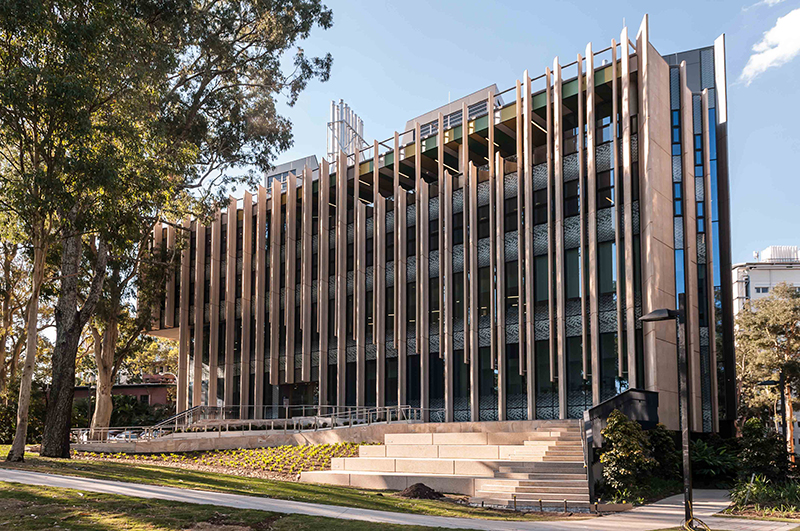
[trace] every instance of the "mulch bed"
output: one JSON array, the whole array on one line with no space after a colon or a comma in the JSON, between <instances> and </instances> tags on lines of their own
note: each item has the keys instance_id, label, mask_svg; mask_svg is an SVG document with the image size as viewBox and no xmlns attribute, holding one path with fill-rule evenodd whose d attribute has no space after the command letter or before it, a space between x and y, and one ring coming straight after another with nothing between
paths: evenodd
<instances>
[{"instance_id":1,"label":"mulch bed","mask_svg":"<svg viewBox=\"0 0 800 531\"><path fill-rule=\"evenodd\" d=\"M421 483L417 483L408 487L404 490L398 493L398 496L414 499L436 500L442 498L442 494Z\"/></svg>"}]
</instances>

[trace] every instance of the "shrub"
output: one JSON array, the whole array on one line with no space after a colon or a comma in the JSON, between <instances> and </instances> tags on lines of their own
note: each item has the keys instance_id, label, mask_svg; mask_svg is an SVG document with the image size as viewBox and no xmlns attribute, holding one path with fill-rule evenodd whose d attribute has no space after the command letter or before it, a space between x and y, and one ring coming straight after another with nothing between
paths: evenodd
<instances>
[{"instance_id":1,"label":"shrub","mask_svg":"<svg viewBox=\"0 0 800 531\"><path fill-rule=\"evenodd\" d=\"M729 486L731 482L736 476L738 462L735 454L731 452L725 443L720 440L708 442L701 439L696 441L691 444L692 475L698 486L712 487Z\"/></svg>"},{"instance_id":2,"label":"shrub","mask_svg":"<svg viewBox=\"0 0 800 531\"><path fill-rule=\"evenodd\" d=\"M785 480L790 470L790 461L784 442L780 435L767 429L760 419L750 418L745 423L742 429L742 436L740 441L739 464L739 478L748 482L753 474L758 475L774 483L779 483Z\"/></svg>"},{"instance_id":3,"label":"shrub","mask_svg":"<svg viewBox=\"0 0 800 531\"><path fill-rule=\"evenodd\" d=\"M752 504L758 510L770 509L785 512L797 512L800 508L800 483L791 481L780 483L774 483L762 475L755 477L753 481L740 480L731 491L730 496L735 509L741 510Z\"/></svg>"},{"instance_id":4,"label":"shrub","mask_svg":"<svg viewBox=\"0 0 800 531\"><path fill-rule=\"evenodd\" d=\"M664 425L659 423L656 427L647 432L653 457L656 459L656 465L653 471L654 476L664 479L676 479L681 477L681 454L678 450L673 433L668 430Z\"/></svg>"},{"instance_id":5,"label":"shrub","mask_svg":"<svg viewBox=\"0 0 800 531\"><path fill-rule=\"evenodd\" d=\"M602 430L603 441L603 451L599 461L603 464L603 475L606 485L611 491L611 495L615 501L632 500L640 497L651 471L656 467L657 463L649 454L649 444L648 439L641 427L637 422L631 420L619 411L615 409L608 418L606 428Z\"/></svg>"}]
</instances>

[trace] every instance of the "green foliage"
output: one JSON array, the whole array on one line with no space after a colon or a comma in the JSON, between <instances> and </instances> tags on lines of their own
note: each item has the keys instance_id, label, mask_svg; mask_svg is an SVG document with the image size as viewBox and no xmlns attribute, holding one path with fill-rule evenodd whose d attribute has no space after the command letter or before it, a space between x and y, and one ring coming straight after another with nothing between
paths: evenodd
<instances>
[{"instance_id":1,"label":"green foliage","mask_svg":"<svg viewBox=\"0 0 800 531\"><path fill-rule=\"evenodd\" d=\"M736 372L739 413L740 418L758 417L767 418L772 417L780 392L775 386L757 386L760 381L777 377L781 370L795 368L800 360L800 292L784 283L780 283L771 290L769 295L748 303L743 310L737 314L736 323ZM798 385L798 371L786 370L787 382L796 390Z\"/></svg>"},{"instance_id":2,"label":"green foliage","mask_svg":"<svg viewBox=\"0 0 800 531\"><path fill-rule=\"evenodd\" d=\"M632 420L616 409L608 418L607 425L602 432L604 443L600 461L603 465L603 476L606 484L611 490L614 501L633 500L641 496L647 478L658 463L651 457L648 438L638 423Z\"/></svg>"},{"instance_id":3,"label":"green foliage","mask_svg":"<svg viewBox=\"0 0 800 531\"><path fill-rule=\"evenodd\" d=\"M681 477L681 455L676 444L674 434L667 429L665 425L659 423L656 427L646 432L649 440L652 453L652 456L656 459L657 463L653 471L654 476L664 479L676 479Z\"/></svg>"},{"instance_id":4,"label":"green foliage","mask_svg":"<svg viewBox=\"0 0 800 531\"><path fill-rule=\"evenodd\" d=\"M744 509L752 505L757 510L771 509L783 512L800 512L800 482L793 481L773 482L761 475L757 475L752 482L743 479L738 482L731 491L730 496L735 509Z\"/></svg>"},{"instance_id":5,"label":"green foliage","mask_svg":"<svg viewBox=\"0 0 800 531\"><path fill-rule=\"evenodd\" d=\"M19 380L15 379L0 398L0 444L10 444L13 440L16 428L17 410L17 402L19 390ZM46 397L43 387L35 380L32 385L27 434L27 442L32 443L37 443L41 440L46 410Z\"/></svg>"},{"instance_id":6,"label":"green foliage","mask_svg":"<svg viewBox=\"0 0 800 531\"><path fill-rule=\"evenodd\" d=\"M701 439L691 443L692 475L697 487L721 487L728 486L735 477L737 472L738 462L736 455L722 440L713 440L709 442Z\"/></svg>"},{"instance_id":7,"label":"green foliage","mask_svg":"<svg viewBox=\"0 0 800 531\"><path fill-rule=\"evenodd\" d=\"M742 436L740 440L739 465L739 477L744 480L749 480L752 474L762 476L767 480L774 482L784 481L790 471L790 463L785 445L780 435L769 430L760 419L752 418L743 423Z\"/></svg>"},{"instance_id":8,"label":"green foliage","mask_svg":"<svg viewBox=\"0 0 800 531\"><path fill-rule=\"evenodd\" d=\"M135 396L121 395L112 395L113 409L109 425L122 427L135 426L151 426L174 415L175 411L174 405L168 406L157 404L148 404L140 402ZM72 427L89 427L93 408L91 399L87 398L73 400Z\"/></svg>"}]
</instances>

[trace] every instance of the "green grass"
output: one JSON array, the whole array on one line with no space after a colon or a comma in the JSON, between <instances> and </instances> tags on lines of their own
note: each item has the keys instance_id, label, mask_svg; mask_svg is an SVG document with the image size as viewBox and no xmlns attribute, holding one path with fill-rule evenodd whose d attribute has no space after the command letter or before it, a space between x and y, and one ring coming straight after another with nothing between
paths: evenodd
<instances>
[{"instance_id":1,"label":"green grass","mask_svg":"<svg viewBox=\"0 0 800 531\"><path fill-rule=\"evenodd\" d=\"M106 494L86 493L75 490L0 482L0 528L5 529L11 528L20 530L67 529L74 531L98 531L115 530L138 531L152 530L175 531L189 529L207 530L220 529L227 531L295 531L305 530L408 531L422 531L430 528L424 527L383 524L298 515L287 515L262 511L226 508L209 505L201 505Z\"/></svg>"},{"instance_id":2,"label":"green grass","mask_svg":"<svg viewBox=\"0 0 800 531\"><path fill-rule=\"evenodd\" d=\"M0 468L10 468L55 474L211 491L230 493L367 509L438 516L535 521L562 519L564 516L515 513L508 511L485 509L458 504L451 500L411 500L380 492L341 487L271 480L162 466L148 462L126 462L52 459L26 453L25 463L11 463L1 460ZM0 446L0 459L7 455L8 446Z\"/></svg>"}]
</instances>

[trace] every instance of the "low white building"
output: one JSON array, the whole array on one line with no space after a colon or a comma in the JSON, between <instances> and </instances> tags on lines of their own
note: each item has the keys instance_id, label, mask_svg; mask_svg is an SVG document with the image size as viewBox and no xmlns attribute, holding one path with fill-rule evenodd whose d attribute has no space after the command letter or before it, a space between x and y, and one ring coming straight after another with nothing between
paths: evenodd
<instances>
[{"instance_id":1,"label":"low white building","mask_svg":"<svg viewBox=\"0 0 800 531\"><path fill-rule=\"evenodd\" d=\"M796 246L771 246L758 253L754 253L754 261L736 264L732 267L733 291L733 307L735 316L743 308L747 301L754 300L767 296L776 285L783 282L800 288L800 248Z\"/></svg>"}]
</instances>

